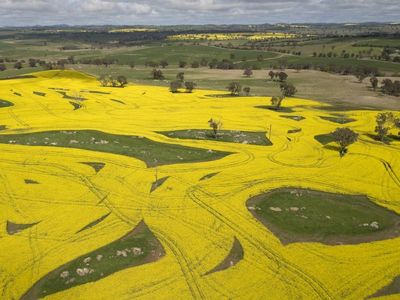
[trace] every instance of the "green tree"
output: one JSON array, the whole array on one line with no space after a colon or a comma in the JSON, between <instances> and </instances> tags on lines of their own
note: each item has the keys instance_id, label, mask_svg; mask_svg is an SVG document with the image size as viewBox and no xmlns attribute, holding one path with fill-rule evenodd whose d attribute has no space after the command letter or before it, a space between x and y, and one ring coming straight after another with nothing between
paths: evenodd
<instances>
[{"instance_id":1,"label":"green tree","mask_svg":"<svg viewBox=\"0 0 400 300\"><path fill-rule=\"evenodd\" d=\"M276 75L275 72L271 70L271 72L270 70L268 74L271 79L271 80L275 80L274 79Z\"/></svg>"},{"instance_id":2,"label":"green tree","mask_svg":"<svg viewBox=\"0 0 400 300\"><path fill-rule=\"evenodd\" d=\"M191 92L195 89L196 85L194 82L190 81L186 81L185 84L185 88L187 93L193 93Z\"/></svg>"},{"instance_id":3,"label":"green tree","mask_svg":"<svg viewBox=\"0 0 400 300\"><path fill-rule=\"evenodd\" d=\"M176 79L181 81L182 83L184 80L184 72L180 72L176 75Z\"/></svg>"},{"instance_id":4,"label":"green tree","mask_svg":"<svg viewBox=\"0 0 400 300\"><path fill-rule=\"evenodd\" d=\"M374 76L373 75L370 79L370 82L373 89L375 91L378 85L378 79Z\"/></svg>"},{"instance_id":5,"label":"green tree","mask_svg":"<svg viewBox=\"0 0 400 300\"><path fill-rule=\"evenodd\" d=\"M164 79L164 76L162 71L158 69L153 69L151 72L151 77L156 80L160 80Z\"/></svg>"},{"instance_id":6,"label":"green tree","mask_svg":"<svg viewBox=\"0 0 400 300\"><path fill-rule=\"evenodd\" d=\"M173 93L177 93L182 86L182 82L180 81L174 81L170 83L170 92Z\"/></svg>"},{"instance_id":7,"label":"green tree","mask_svg":"<svg viewBox=\"0 0 400 300\"><path fill-rule=\"evenodd\" d=\"M242 90L241 84L237 82L231 82L227 87L228 91L230 92L232 96L238 96Z\"/></svg>"},{"instance_id":8,"label":"green tree","mask_svg":"<svg viewBox=\"0 0 400 300\"><path fill-rule=\"evenodd\" d=\"M127 83L128 84L127 78L125 76L121 75L117 77L117 80L120 86L120 87L124 87Z\"/></svg>"},{"instance_id":9,"label":"green tree","mask_svg":"<svg viewBox=\"0 0 400 300\"><path fill-rule=\"evenodd\" d=\"M352 144L356 142L358 138L358 134L356 133L352 130L348 128L338 128L333 132L331 134L335 142L340 146L339 151L341 157L342 157L346 154L348 150L347 148Z\"/></svg>"},{"instance_id":10,"label":"green tree","mask_svg":"<svg viewBox=\"0 0 400 300\"><path fill-rule=\"evenodd\" d=\"M212 130L214 139L215 138L217 138L219 130L222 128L222 122L220 121L214 120L212 117L208 122L209 124L209 126Z\"/></svg>"},{"instance_id":11,"label":"green tree","mask_svg":"<svg viewBox=\"0 0 400 300\"><path fill-rule=\"evenodd\" d=\"M273 107L274 105L277 110L281 107L282 102L284 98L285 97L279 96L274 96L271 99L271 103Z\"/></svg>"},{"instance_id":12,"label":"green tree","mask_svg":"<svg viewBox=\"0 0 400 300\"><path fill-rule=\"evenodd\" d=\"M243 90L246 96L249 96L250 94L251 88L249 87L244 87Z\"/></svg>"},{"instance_id":13,"label":"green tree","mask_svg":"<svg viewBox=\"0 0 400 300\"><path fill-rule=\"evenodd\" d=\"M379 113L376 117L376 123L375 132L377 135L380 141L385 142L387 141L387 136L392 126L394 120L394 116L393 113L389 112L382 112L384 113Z\"/></svg>"},{"instance_id":14,"label":"green tree","mask_svg":"<svg viewBox=\"0 0 400 300\"><path fill-rule=\"evenodd\" d=\"M161 60L160 62L160 66L163 68L167 67L169 65L167 61L165 60Z\"/></svg>"},{"instance_id":15,"label":"green tree","mask_svg":"<svg viewBox=\"0 0 400 300\"><path fill-rule=\"evenodd\" d=\"M293 97L297 92L297 90L294 85L290 83L285 82L280 84L280 87L283 97Z\"/></svg>"},{"instance_id":16,"label":"green tree","mask_svg":"<svg viewBox=\"0 0 400 300\"><path fill-rule=\"evenodd\" d=\"M191 63L191 67L194 68L199 68L200 67L200 63L197 61L195 61Z\"/></svg>"},{"instance_id":17,"label":"green tree","mask_svg":"<svg viewBox=\"0 0 400 300\"><path fill-rule=\"evenodd\" d=\"M246 68L244 71L243 75L247 77L251 77L253 74L253 72L251 68Z\"/></svg>"},{"instance_id":18,"label":"green tree","mask_svg":"<svg viewBox=\"0 0 400 300\"><path fill-rule=\"evenodd\" d=\"M108 76L102 75L101 75L99 79L100 84L104 87L108 86L109 82Z\"/></svg>"},{"instance_id":19,"label":"green tree","mask_svg":"<svg viewBox=\"0 0 400 300\"><path fill-rule=\"evenodd\" d=\"M19 61L15 63L14 66L15 69L22 69L23 67L22 62Z\"/></svg>"},{"instance_id":20,"label":"green tree","mask_svg":"<svg viewBox=\"0 0 400 300\"><path fill-rule=\"evenodd\" d=\"M288 76L285 72L279 72L278 75L280 81L282 82L287 80Z\"/></svg>"}]
</instances>

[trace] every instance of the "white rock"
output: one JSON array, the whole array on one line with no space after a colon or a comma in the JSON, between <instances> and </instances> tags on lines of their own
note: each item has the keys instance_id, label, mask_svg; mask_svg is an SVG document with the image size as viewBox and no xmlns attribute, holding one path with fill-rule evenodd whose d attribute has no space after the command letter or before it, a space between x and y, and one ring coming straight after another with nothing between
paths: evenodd
<instances>
[{"instance_id":1,"label":"white rock","mask_svg":"<svg viewBox=\"0 0 400 300\"><path fill-rule=\"evenodd\" d=\"M91 257L88 257L86 258L82 261L86 264L87 264L91 261Z\"/></svg>"},{"instance_id":2,"label":"white rock","mask_svg":"<svg viewBox=\"0 0 400 300\"><path fill-rule=\"evenodd\" d=\"M371 223L370 226L371 227L377 229L379 229L379 223L375 221Z\"/></svg>"},{"instance_id":3,"label":"white rock","mask_svg":"<svg viewBox=\"0 0 400 300\"><path fill-rule=\"evenodd\" d=\"M143 252L141 248L137 247L133 247L132 250L132 251L134 255L135 256L143 254Z\"/></svg>"},{"instance_id":4,"label":"white rock","mask_svg":"<svg viewBox=\"0 0 400 300\"><path fill-rule=\"evenodd\" d=\"M281 212L283 210L279 207L270 207L270 210L277 212Z\"/></svg>"},{"instance_id":5,"label":"white rock","mask_svg":"<svg viewBox=\"0 0 400 300\"><path fill-rule=\"evenodd\" d=\"M68 277L69 275L69 271L63 271L60 275L60 277L64 279Z\"/></svg>"}]
</instances>

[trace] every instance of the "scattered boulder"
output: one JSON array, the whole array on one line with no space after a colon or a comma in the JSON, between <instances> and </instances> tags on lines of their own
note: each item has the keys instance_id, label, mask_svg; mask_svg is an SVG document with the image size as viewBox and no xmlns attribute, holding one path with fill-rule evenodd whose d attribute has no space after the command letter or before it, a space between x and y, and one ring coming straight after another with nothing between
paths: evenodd
<instances>
[{"instance_id":1,"label":"scattered boulder","mask_svg":"<svg viewBox=\"0 0 400 300\"><path fill-rule=\"evenodd\" d=\"M64 279L68 277L69 277L69 271L63 271L60 275L61 278Z\"/></svg>"},{"instance_id":2,"label":"scattered boulder","mask_svg":"<svg viewBox=\"0 0 400 300\"><path fill-rule=\"evenodd\" d=\"M91 261L91 257L88 257L86 258L82 261L86 264L87 264Z\"/></svg>"},{"instance_id":3,"label":"scattered boulder","mask_svg":"<svg viewBox=\"0 0 400 300\"><path fill-rule=\"evenodd\" d=\"M277 212L281 212L283 210L279 207L270 207L270 210Z\"/></svg>"}]
</instances>

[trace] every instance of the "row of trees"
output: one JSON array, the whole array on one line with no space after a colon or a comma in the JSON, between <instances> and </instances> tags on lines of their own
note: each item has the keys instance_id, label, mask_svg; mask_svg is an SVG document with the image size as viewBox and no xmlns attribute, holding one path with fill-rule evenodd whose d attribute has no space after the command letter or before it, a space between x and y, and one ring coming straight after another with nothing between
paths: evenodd
<instances>
[{"instance_id":1,"label":"row of trees","mask_svg":"<svg viewBox=\"0 0 400 300\"><path fill-rule=\"evenodd\" d=\"M246 96L249 96L251 91L251 88L249 87L243 87L242 89L242 85L238 82L232 82L227 86L227 90L230 92L231 96L239 96L242 91L244 92Z\"/></svg>"},{"instance_id":2,"label":"row of trees","mask_svg":"<svg viewBox=\"0 0 400 300\"><path fill-rule=\"evenodd\" d=\"M104 87L121 87L121 88L128 84L127 78L125 76L121 75L120 75L115 78L113 76L109 75L102 75L99 79L100 84Z\"/></svg>"},{"instance_id":3,"label":"row of trees","mask_svg":"<svg viewBox=\"0 0 400 300\"><path fill-rule=\"evenodd\" d=\"M382 112L384 113L379 113L376 117L376 122L375 133L376 133L379 140L383 142L388 142L389 140L388 138L392 129L399 129L398 136L400 136L400 116L396 116L391 112Z\"/></svg>"}]
</instances>

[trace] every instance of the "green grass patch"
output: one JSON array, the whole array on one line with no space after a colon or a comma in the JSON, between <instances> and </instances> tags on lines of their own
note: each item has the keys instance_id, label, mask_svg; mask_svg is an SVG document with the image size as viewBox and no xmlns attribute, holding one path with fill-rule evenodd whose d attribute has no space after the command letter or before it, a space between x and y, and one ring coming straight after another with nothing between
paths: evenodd
<instances>
[{"instance_id":1,"label":"green grass patch","mask_svg":"<svg viewBox=\"0 0 400 300\"><path fill-rule=\"evenodd\" d=\"M31 179L26 179L24 180L25 184L38 184L40 183L36 181Z\"/></svg>"},{"instance_id":2,"label":"green grass patch","mask_svg":"<svg viewBox=\"0 0 400 300\"><path fill-rule=\"evenodd\" d=\"M218 131L216 138L211 130L205 129L204 130L198 129L190 129L188 130L180 130L176 131L160 132L162 134L169 137L174 138L184 139L207 140L226 142L256 145L268 146L272 145L271 141L266 137L265 132L254 132L244 131L226 130L222 130Z\"/></svg>"},{"instance_id":3,"label":"green grass patch","mask_svg":"<svg viewBox=\"0 0 400 300\"><path fill-rule=\"evenodd\" d=\"M165 181L170 177L168 176L161 178L152 183L151 190L150 188L150 193L154 192L155 190L165 183Z\"/></svg>"},{"instance_id":4,"label":"green grass patch","mask_svg":"<svg viewBox=\"0 0 400 300\"><path fill-rule=\"evenodd\" d=\"M6 226L6 230L9 235L13 235L18 233L35 225L39 222L27 224L22 224L14 223L10 221L7 221Z\"/></svg>"},{"instance_id":5,"label":"green grass patch","mask_svg":"<svg viewBox=\"0 0 400 300\"><path fill-rule=\"evenodd\" d=\"M55 91L58 93L62 95L64 97L62 98L78 101L83 101L88 99L82 97L78 95L74 96L68 95L67 92L63 91Z\"/></svg>"},{"instance_id":6,"label":"green grass patch","mask_svg":"<svg viewBox=\"0 0 400 300\"><path fill-rule=\"evenodd\" d=\"M219 271L225 270L235 265L244 258L244 250L239 240L235 237L230 251L223 261L211 270L204 275L208 275Z\"/></svg>"},{"instance_id":7,"label":"green grass patch","mask_svg":"<svg viewBox=\"0 0 400 300\"><path fill-rule=\"evenodd\" d=\"M397 276L391 283L375 293L375 294L370 297L367 297L367 299L378 297L380 297L392 295L399 295L400 293L400 276Z\"/></svg>"},{"instance_id":8,"label":"green grass patch","mask_svg":"<svg viewBox=\"0 0 400 300\"><path fill-rule=\"evenodd\" d=\"M297 129L292 129L287 131L288 134L298 133L302 131L302 129L300 128L295 128Z\"/></svg>"},{"instance_id":9,"label":"green grass patch","mask_svg":"<svg viewBox=\"0 0 400 300\"><path fill-rule=\"evenodd\" d=\"M210 179L215 176L219 174L219 172L214 172L216 173L211 173L206 175L201 178L200 177L200 181L201 181L205 180Z\"/></svg>"},{"instance_id":10,"label":"green grass patch","mask_svg":"<svg viewBox=\"0 0 400 300\"><path fill-rule=\"evenodd\" d=\"M35 91L33 91L33 94L44 97L45 95L46 97L46 93Z\"/></svg>"},{"instance_id":11,"label":"green grass patch","mask_svg":"<svg viewBox=\"0 0 400 300\"><path fill-rule=\"evenodd\" d=\"M95 171L97 173L104 168L105 164L106 163L98 162L83 162L81 163L89 166L92 167Z\"/></svg>"},{"instance_id":12,"label":"green grass patch","mask_svg":"<svg viewBox=\"0 0 400 300\"><path fill-rule=\"evenodd\" d=\"M330 143L334 141L334 138L331 133L327 133L329 134L325 134L317 135L313 138L323 145L325 145Z\"/></svg>"},{"instance_id":13,"label":"green grass patch","mask_svg":"<svg viewBox=\"0 0 400 300\"><path fill-rule=\"evenodd\" d=\"M231 154L227 152L214 151L206 149L195 148L172 144L168 144L154 141L141 136L119 135L90 130L84 130L80 131L50 131L22 134L4 135L0 135L0 143L7 144L13 144L35 146L45 146L54 147L73 148L118 154L136 158L145 162L148 167L153 167L159 165L163 165L181 163L188 163L208 161L219 159Z\"/></svg>"},{"instance_id":14,"label":"green grass patch","mask_svg":"<svg viewBox=\"0 0 400 300\"><path fill-rule=\"evenodd\" d=\"M6 100L0 100L0 108L2 108L14 106L14 105L13 103Z\"/></svg>"},{"instance_id":15,"label":"green grass patch","mask_svg":"<svg viewBox=\"0 0 400 300\"><path fill-rule=\"evenodd\" d=\"M377 205L364 196L337 194L311 190L292 188L279 189L251 198L247 203L248 208L253 214L258 219L284 243L312 241L330 244L343 243L353 244L398 237L399 235L400 215Z\"/></svg>"},{"instance_id":16,"label":"green grass patch","mask_svg":"<svg viewBox=\"0 0 400 300\"><path fill-rule=\"evenodd\" d=\"M22 296L21 300L34 299L38 299L83 284L96 281L122 270L136 266L156 261L165 255L165 251L159 242L144 222L142 221L136 228L121 238L111 243L91 252L81 256L65 264L44 276Z\"/></svg>"},{"instance_id":17,"label":"green grass patch","mask_svg":"<svg viewBox=\"0 0 400 300\"><path fill-rule=\"evenodd\" d=\"M77 234L81 232L89 229L100 223L108 217L111 213L108 213L95 220L86 225L76 232Z\"/></svg>"},{"instance_id":18,"label":"green grass patch","mask_svg":"<svg viewBox=\"0 0 400 300\"><path fill-rule=\"evenodd\" d=\"M321 119L336 123L341 124L345 124L350 123L356 121L356 119L344 117L345 116L341 116L337 115L339 116L334 116L330 117L326 116L320 116Z\"/></svg>"}]
</instances>

